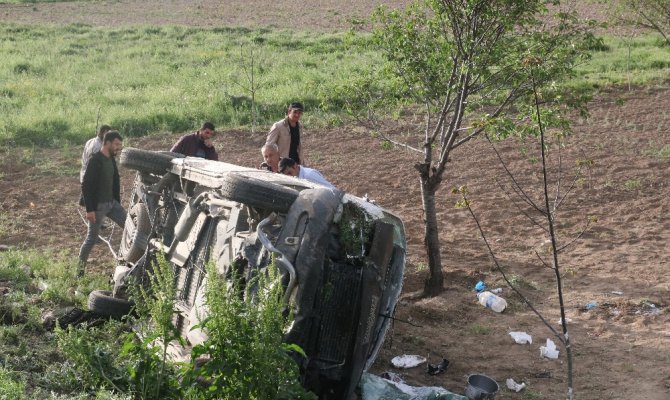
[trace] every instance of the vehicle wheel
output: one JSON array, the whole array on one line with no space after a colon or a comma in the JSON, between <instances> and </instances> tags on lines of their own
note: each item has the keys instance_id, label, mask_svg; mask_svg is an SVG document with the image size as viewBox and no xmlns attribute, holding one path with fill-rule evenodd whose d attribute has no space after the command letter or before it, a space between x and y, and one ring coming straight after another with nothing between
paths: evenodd
<instances>
[{"instance_id":1,"label":"vehicle wheel","mask_svg":"<svg viewBox=\"0 0 670 400\"><path fill-rule=\"evenodd\" d=\"M136 203L130 209L127 215L120 245L119 255L128 262L133 263L137 262L146 251L148 244L149 236L151 232L151 226L150 217L145 203Z\"/></svg>"},{"instance_id":2,"label":"vehicle wheel","mask_svg":"<svg viewBox=\"0 0 670 400\"><path fill-rule=\"evenodd\" d=\"M110 291L95 290L89 294L88 303L89 310L94 312L99 315L107 317L120 318L130 313L134 304L127 300L113 297Z\"/></svg>"},{"instance_id":3,"label":"vehicle wheel","mask_svg":"<svg viewBox=\"0 0 670 400\"><path fill-rule=\"evenodd\" d=\"M219 191L225 198L257 208L276 211L284 213L288 211L291 206L298 196L299 192L296 190L250 177L230 174L224 177Z\"/></svg>"},{"instance_id":4,"label":"vehicle wheel","mask_svg":"<svg viewBox=\"0 0 670 400\"><path fill-rule=\"evenodd\" d=\"M169 152L157 152L132 148L124 148L121 154L119 162L121 166L131 169L146 173L150 173L159 175L163 175L171 166L171 160L174 158L183 158L183 155Z\"/></svg>"}]
</instances>

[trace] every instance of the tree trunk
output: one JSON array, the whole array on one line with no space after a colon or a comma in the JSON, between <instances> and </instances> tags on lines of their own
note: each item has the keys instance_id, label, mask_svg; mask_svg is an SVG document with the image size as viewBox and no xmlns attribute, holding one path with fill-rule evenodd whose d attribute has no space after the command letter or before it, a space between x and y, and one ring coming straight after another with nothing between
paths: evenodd
<instances>
[{"instance_id":1,"label":"tree trunk","mask_svg":"<svg viewBox=\"0 0 670 400\"><path fill-rule=\"evenodd\" d=\"M425 233L424 240L430 273L425 282L424 289L424 295L429 297L437 295L443 291L443 277L440 250L435 200L435 188L422 177L421 181L422 200L423 204Z\"/></svg>"}]
</instances>

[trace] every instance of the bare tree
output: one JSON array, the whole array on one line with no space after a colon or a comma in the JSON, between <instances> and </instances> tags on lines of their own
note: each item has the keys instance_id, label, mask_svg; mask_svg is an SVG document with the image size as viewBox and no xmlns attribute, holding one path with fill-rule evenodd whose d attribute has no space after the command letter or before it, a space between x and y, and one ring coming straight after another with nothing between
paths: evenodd
<instances>
[{"instance_id":1,"label":"bare tree","mask_svg":"<svg viewBox=\"0 0 670 400\"><path fill-rule=\"evenodd\" d=\"M252 126L251 128L252 134L255 133L258 117L258 108L256 102L256 98L257 94L267 82L262 80L265 67L263 61L258 59L258 55L254 53L254 48L250 47L247 54L242 46L240 46L240 56L232 60L238 64L238 71L233 73L229 78L233 85L237 87L250 96L250 99L243 96L235 96L228 94L234 106L241 106L245 99L249 99L249 105L251 113Z\"/></svg>"},{"instance_id":2,"label":"bare tree","mask_svg":"<svg viewBox=\"0 0 670 400\"><path fill-rule=\"evenodd\" d=\"M436 204L436 194L443 181L452 152L484 132L495 131L502 135L510 132L505 127L512 126L513 110L520 103L531 104L533 86L523 63L528 60L540 60L534 81L538 89L571 75L574 66L586 53L586 43L594 37L578 23L574 13L557 12L551 20L543 0L426 0L409 7L403 12L380 9L376 14L375 43L381 48L387 63L368 78L361 78L352 82L353 100L349 105L350 111L368 110L367 115L358 115L371 129L375 129L382 139L419 153L421 160L413 164L419 176L424 217L424 240L430 272L424 286L424 294L432 297L443 290L443 277ZM421 105L425 119L421 145L414 146L385 134L370 111L381 104L390 105L392 96L398 106ZM582 106L581 99L573 97L575 105ZM386 83L376 82L381 74Z\"/></svg>"},{"instance_id":3,"label":"bare tree","mask_svg":"<svg viewBox=\"0 0 670 400\"><path fill-rule=\"evenodd\" d=\"M550 261L545 260L542 254L535 251L535 255L543 267L550 269L554 274L561 320L562 332L558 332L509 279L497 259L487 239L483 229L472 207L468 195L467 187L459 187L453 191L460 194L462 199L457 206L468 210L476 225L496 268L509 286L540 319L565 348L567 363L567 389L566 398L570 400L574 399L573 366L573 353L565 310L565 301L559 257L560 253L578 240L589 228L594 219L587 217L579 234L570 238L560 239L557 230L557 212L576 186L578 180L582 175L582 169L589 168L592 163L588 160L581 160L577 164L577 170L568 185L562 185L563 168L560 150L566 137L566 132L560 129L550 142L548 139L541 109L542 104L548 104L541 97L532 80L535 116L529 119L535 124L538 135L538 145L540 156L542 202L536 202L529 194L528 188L524 188L505 163L490 137L487 138L510 180L511 192L505 192L532 224L540 228L547 237L550 244ZM549 176L549 157L548 150L555 148L556 159L555 168L556 174L555 179L551 180ZM534 66L531 62L528 66L532 79ZM549 182L555 182L554 186Z\"/></svg>"},{"instance_id":4,"label":"bare tree","mask_svg":"<svg viewBox=\"0 0 670 400\"><path fill-rule=\"evenodd\" d=\"M615 3L615 13L617 21L632 26L657 32L663 37L667 45L670 45L670 0L621 0L619 4Z\"/></svg>"}]
</instances>

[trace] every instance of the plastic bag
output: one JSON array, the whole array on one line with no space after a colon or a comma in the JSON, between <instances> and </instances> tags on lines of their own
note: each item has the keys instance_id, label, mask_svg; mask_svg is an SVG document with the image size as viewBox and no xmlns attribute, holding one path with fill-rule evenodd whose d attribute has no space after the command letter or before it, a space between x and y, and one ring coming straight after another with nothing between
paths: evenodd
<instances>
[{"instance_id":1,"label":"plastic bag","mask_svg":"<svg viewBox=\"0 0 670 400\"><path fill-rule=\"evenodd\" d=\"M422 364L428 360L426 358L418 355L403 355L394 357L391 361L392 365L397 368L412 368Z\"/></svg>"},{"instance_id":2,"label":"plastic bag","mask_svg":"<svg viewBox=\"0 0 670 400\"><path fill-rule=\"evenodd\" d=\"M541 346L540 349L540 353L541 357L545 357L551 359L556 359L558 358L559 352L556 348L555 344L551 339L547 339L547 341L546 346Z\"/></svg>"},{"instance_id":3,"label":"plastic bag","mask_svg":"<svg viewBox=\"0 0 670 400\"><path fill-rule=\"evenodd\" d=\"M517 344L532 344L532 337L528 334L525 332L509 332L510 336L514 339Z\"/></svg>"},{"instance_id":4,"label":"plastic bag","mask_svg":"<svg viewBox=\"0 0 670 400\"><path fill-rule=\"evenodd\" d=\"M361 392L362 400L468 400L467 397L453 393L441 387L415 387L400 383L396 383L368 373L363 373L359 385Z\"/></svg>"}]
</instances>

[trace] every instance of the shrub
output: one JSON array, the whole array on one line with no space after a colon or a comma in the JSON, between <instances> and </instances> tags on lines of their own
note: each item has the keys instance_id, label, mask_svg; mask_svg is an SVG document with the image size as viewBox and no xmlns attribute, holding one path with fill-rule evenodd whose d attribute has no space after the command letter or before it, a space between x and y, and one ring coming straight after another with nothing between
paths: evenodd
<instances>
[{"instance_id":1,"label":"shrub","mask_svg":"<svg viewBox=\"0 0 670 400\"><path fill-rule=\"evenodd\" d=\"M228 281L218 275L214 264L208 266L208 276L206 299L210 315L202 324L209 334L208 340L194 348L192 354L193 360L205 358L209 360L201 367L192 369L187 376L190 382L207 382L207 388L201 392L208 399L304 399L317 397L302 388L298 381L298 366L288 353L299 354L303 352L296 346L282 343L283 333L289 321L282 316L284 307L282 300L283 287L274 265L269 266L266 273L251 279L244 288L240 280Z\"/></svg>"}]
</instances>

